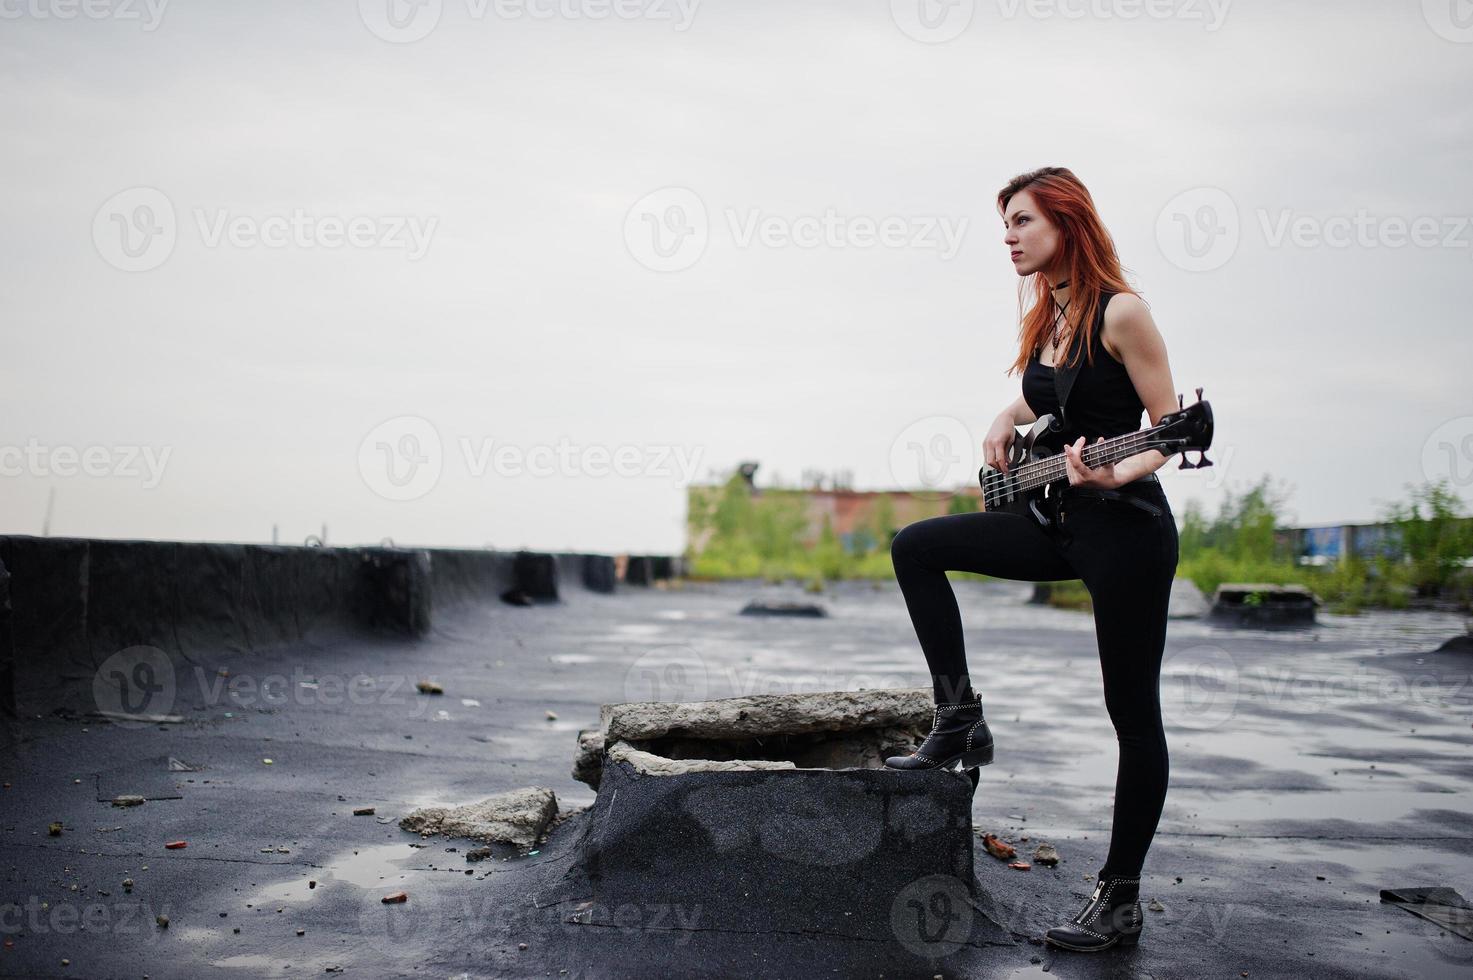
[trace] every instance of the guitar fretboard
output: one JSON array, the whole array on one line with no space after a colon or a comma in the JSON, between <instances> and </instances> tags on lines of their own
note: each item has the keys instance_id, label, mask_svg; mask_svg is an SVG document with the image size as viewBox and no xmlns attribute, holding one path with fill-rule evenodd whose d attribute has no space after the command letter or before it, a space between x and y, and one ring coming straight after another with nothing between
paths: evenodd
<instances>
[{"instance_id":1,"label":"guitar fretboard","mask_svg":"<svg viewBox=\"0 0 1473 980\"><path fill-rule=\"evenodd\" d=\"M984 506L993 505L1003 500L1053 482L1068 479L1067 457L1062 452L1044 459L1029 461L1005 474L999 471L989 474L984 494ZM1086 446L1080 457L1086 466L1093 467L1114 463L1154 447L1154 437L1166 427L1156 426Z\"/></svg>"}]
</instances>

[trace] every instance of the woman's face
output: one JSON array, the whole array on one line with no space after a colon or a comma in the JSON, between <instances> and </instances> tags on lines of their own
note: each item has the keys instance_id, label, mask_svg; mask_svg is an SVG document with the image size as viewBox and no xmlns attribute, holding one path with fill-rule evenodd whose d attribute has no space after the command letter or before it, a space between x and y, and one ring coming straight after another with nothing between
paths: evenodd
<instances>
[{"instance_id":1,"label":"woman's face","mask_svg":"<svg viewBox=\"0 0 1473 980\"><path fill-rule=\"evenodd\" d=\"M1014 195L1007 204L1004 217L1005 233L1004 242L1009 247L1015 270L1020 277L1035 273L1047 268L1057 252L1060 237L1058 229L1036 207L1029 191L1023 190Z\"/></svg>"}]
</instances>

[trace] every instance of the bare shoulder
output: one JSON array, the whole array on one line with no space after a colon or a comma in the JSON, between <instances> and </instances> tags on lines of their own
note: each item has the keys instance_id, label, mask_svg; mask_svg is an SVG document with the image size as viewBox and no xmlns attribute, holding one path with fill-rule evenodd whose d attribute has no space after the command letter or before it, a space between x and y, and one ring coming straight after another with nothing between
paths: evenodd
<instances>
[{"instance_id":1,"label":"bare shoulder","mask_svg":"<svg viewBox=\"0 0 1473 980\"><path fill-rule=\"evenodd\" d=\"M1105 309L1101 340L1107 351L1118 360L1123 361L1122 351L1129 349L1140 349L1141 345L1152 343L1159 339L1159 332L1151 315L1149 306L1141 297L1133 293L1120 293L1112 297Z\"/></svg>"}]
</instances>

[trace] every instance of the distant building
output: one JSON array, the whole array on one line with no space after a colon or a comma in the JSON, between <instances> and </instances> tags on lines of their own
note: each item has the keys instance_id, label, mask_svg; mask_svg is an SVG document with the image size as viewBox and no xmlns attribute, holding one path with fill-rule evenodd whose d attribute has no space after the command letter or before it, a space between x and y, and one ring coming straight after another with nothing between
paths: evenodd
<instances>
[{"instance_id":1,"label":"distant building","mask_svg":"<svg viewBox=\"0 0 1473 980\"><path fill-rule=\"evenodd\" d=\"M818 542L826 520L846 550L861 553L880 547L887 549L895 533L906 525L925 518L980 509L981 487L966 487L953 491L864 491L816 486L811 488L757 487L753 479L758 463L744 463L736 470L747 482L747 491L752 499L788 499L801 509L807 523L799 539L806 548ZM715 529L698 526L695 517L708 512L727 490L725 483L688 486L688 540L692 553L700 554Z\"/></svg>"},{"instance_id":2,"label":"distant building","mask_svg":"<svg viewBox=\"0 0 1473 980\"><path fill-rule=\"evenodd\" d=\"M1282 529L1276 532L1280 541L1296 559L1299 564L1322 565L1337 563L1349 554L1364 560L1371 561L1382 556L1395 559L1403 555L1400 530L1394 523L1365 523L1361 524L1334 524Z\"/></svg>"}]
</instances>

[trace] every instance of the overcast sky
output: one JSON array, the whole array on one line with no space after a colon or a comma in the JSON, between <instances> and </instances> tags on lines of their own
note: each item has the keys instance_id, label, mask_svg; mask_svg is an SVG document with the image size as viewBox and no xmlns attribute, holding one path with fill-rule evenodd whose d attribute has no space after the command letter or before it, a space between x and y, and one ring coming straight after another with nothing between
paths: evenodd
<instances>
[{"instance_id":1,"label":"overcast sky","mask_svg":"<svg viewBox=\"0 0 1473 980\"><path fill-rule=\"evenodd\" d=\"M1176 512L1275 474L1299 523L1370 520L1409 484L1448 474L1473 501L1473 401L1468 394L1473 258L1473 26L1455 0L1322 4L1182 0L923 0L469 0L278 2L0 0L0 220L0 533L39 533L52 495L52 535L228 540L298 542L327 524L329 541L672 552L684 546L685 483L756 459L760 483L812 469L851 471L860 490L971 481L989 421L1016 395L1017 288L993 197L1013 174L1044 165L1070 166L1087 184L1166 340L1176 387L1191 403L1200 384L1218 420L1212 470L1161 469Z\"/></svg>"}]
</instances>

